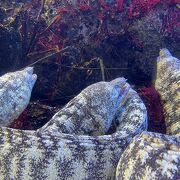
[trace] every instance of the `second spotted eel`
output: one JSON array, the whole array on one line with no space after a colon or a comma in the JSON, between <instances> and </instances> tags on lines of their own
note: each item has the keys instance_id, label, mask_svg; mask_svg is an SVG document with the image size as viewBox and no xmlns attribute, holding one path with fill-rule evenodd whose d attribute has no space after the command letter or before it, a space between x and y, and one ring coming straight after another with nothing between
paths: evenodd
<instances>
[{"instance_id":1,"label":"second spotted eel","mask_svg":"<svg viewBox=\"0 0 180 180\"><path fill-rule=\"evenodd\" d=\"M165 121L167 129L167 135L156 133L148 132L144 132L141 134L134 137L132 142L128 146L124 152L121 156L117 169L116 174L116 180L167 180L176 180L180 179L180 60L172 56L170 52L166 49L162 49L158 58L157 63L157 76L155 86L161 97L164 110Z\"/></svg>"}]
</instances>

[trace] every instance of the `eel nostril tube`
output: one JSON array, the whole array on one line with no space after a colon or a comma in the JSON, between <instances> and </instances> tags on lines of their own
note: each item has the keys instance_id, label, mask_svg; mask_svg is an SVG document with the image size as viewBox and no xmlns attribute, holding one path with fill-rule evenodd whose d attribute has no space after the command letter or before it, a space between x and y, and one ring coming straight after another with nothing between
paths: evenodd
<instances>
[{"instance_id":1,"label":"eel nostril tube","mask_svg":"<svg viewBox=\"0 0 180 180\"><path fill-rule=\"evenodd\" d=\"M37 75L35 74L34 75L33 73L32 78L35 82L37 79Z\"/></svg>"},{"instance_id":2,"label":"eel nostril tube","mask_svg":"<svg viewBox=\"0 0 180 180\"><path fill-rule=\"evenodd\" d=\"M27 67L26 69L27 73L32 74L33 72L33 67Z\"/></svg>"}]
</instances>

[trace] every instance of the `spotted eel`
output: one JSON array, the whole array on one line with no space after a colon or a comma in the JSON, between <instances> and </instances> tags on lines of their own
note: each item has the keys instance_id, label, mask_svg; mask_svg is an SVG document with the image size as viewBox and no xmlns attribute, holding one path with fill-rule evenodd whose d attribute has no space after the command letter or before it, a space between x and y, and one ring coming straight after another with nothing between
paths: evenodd
<instances>
[{"instance_id":1,"label":"spotted eel","mask_svg":"<svg viewBox=\"0 0 180 180\"><path fill-rule=\"evenodd\" d=\"M21 71L19 71L8 73L0 77L0 125L6 127L15 119L21 114L28 104L30 99L32 89L37 78L37 77L33 72L33 68L29 67Z\"/></svg>"},{"instance_id":2,"label":"spotted eel","mask_svg":"<svg viewBox=\"0 0 180 180\"><path fill-rule=\"evenodd\" d=\"M122 155L118 163L116 174L116 180L172 180L178 180L180 177L180 137L173 135L167 135L156 133L148 132L144 132L141 134L136 136L126 149Z\"/></svg>"},{"instance_id":3,"label":"spotted eel","mask_svg":"<svg viewBox=\"0 0 180 180\"><path fill-rule=\"evenodd\" d=\"M147 128L147 115L146 108L137 93L129 85L124 78L118 78L109 82L99 82L89 86L73 99L63 108L43 127L35 131L21 130L17 130L5 127L0 127L0 179L17 179L19 180L24 179L28 180L32 179L63 180L107 180L114 179L116 167L121 154L135 135L140 133ZM112 128L112 123L115 130L111 135L108 130Z\"/></svg>"},{"instance_id":4,"label":"spotted eel","mask_svg":"<svg viewBox=\"0 0 180 180\"><path fill-rule=\"evenodd\" d=\"M157 90L161 96L161 99L163 103L164 112L166 125L167 130L167 134L177 135L179 134L180 136L180 60L172 56L170 52L166 49L165 48L160 51L160 56L158 57L157 64L157 76L155 84L155 86Z\"/></svg>"},{"instance_id":5,"label":"spotted eel","mask_svg":"<svg viewBox=\"0 0 180 180\"><path fill-rule=\"evenodd\" d=\"M161 97L163 105L166 125L167 127L167 135L149 132L143 132L142 134L135 136L122 155L118 163L116 174L116 180L145 180L149 179L158 180L175 180L180 179L180 108L179 104L180 100L180 60L172 56L170 52L166 49L162 49L160 52L160 55L157 60L157 75L156 79L155 86L159 93Z\"/></svg>"}]
</instances>

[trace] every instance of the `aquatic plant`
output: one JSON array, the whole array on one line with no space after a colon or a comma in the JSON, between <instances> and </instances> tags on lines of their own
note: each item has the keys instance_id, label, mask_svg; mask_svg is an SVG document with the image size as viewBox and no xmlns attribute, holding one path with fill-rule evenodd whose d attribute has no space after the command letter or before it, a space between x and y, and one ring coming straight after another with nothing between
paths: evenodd
<instances>
[{"instance_id":1,"label":"aquatic plant","mask_svg":"<svg viewBox=\"0 0 180 180\"><path fill-rule=\"evenodd\" d=\"M155 6L159 3L160 3L161 0L132 0L130 5L128 14L130 18L136 17L141 15L141 13L147 13Z\"/></svg>"},{"instance_id":2,"label":"aquatic plant","mask_svg":"<svg viewBox=\"0 0 180 180\"><path fill-rule=\"evenodd\" d=\"M93 44L93 40L99 45L106 37L114 35L122 35L127 32L131 41L138 47L143 48L142 41L130 31L132 22L128 20L130 18L133 22L146 15L156 6L163 3L169 7L164 7L164 12L168 11L162 15L162 30L171 33L177 25L179 27L178 17L179 11L174 8L168 8L172 5L176 6L176 0L170 0L165 2L161 0L132 0L128 2L122 0L112 1L98 0L94 1L86 0L78 0L76 3L72 1L65 2L65 1L60 2L53 0L49 1L43 0L40 1L33 1L24 3L15 8L13 15L14 19L19 16L19 27L22 43L22 58L25 62L28 57L32 57L32 55L43 52L53 52L66 46L74 43L77 47L81 48L80 44ZM87 20L93 25L88 25Z\"/></svg>"},{"instance_id":3,"label":"aquatic plant","mask_svg":"<svg viewBox=\"0 0 180 180\"><path fill-rule=\"evenodd\" d=\"M165 134L166 130L165 121L163 111L163 107L161 101L160 96L156 89L153 87L150 87L146 88L139 88L138 91L139 94L145 104L147 108L148 116L148 131L163 133Z\"/></svg>"}]
</instances>

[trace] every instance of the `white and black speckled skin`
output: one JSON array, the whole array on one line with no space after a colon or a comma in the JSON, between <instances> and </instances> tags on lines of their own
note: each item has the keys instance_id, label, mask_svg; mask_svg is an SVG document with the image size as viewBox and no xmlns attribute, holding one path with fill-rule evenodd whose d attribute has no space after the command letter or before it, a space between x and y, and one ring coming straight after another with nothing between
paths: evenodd
<instances>
[{"instance_id":1,"label":"white and black speckled skin","mask_svg":"<svg viewBox=\"0 0 180 180\"><path fill-rule=\"evenodd\" d=\"M177 136L171 135L165 135L157 133L148 132L144 132L141 134L136 136L126 149L122 155L118 164L116 174L116 180L176 180L180 179L180 138Z\"/></svg>"},{"instance_id":2,"label":"white and black speckled skin","mask_svg":"<svg viewBox=\"0 0 180 180\"><path fill-rule=\"evenodd\" d=\"M109 129L112 123L112 121L116 114L119 107L122 103L123 99L126 98L130 88L130 86L124 78L119 78L111 82L99 82L91 85L86 88L78 95L67 104L62 110L55 114L55 116L43 127L39 130L45 132L49 131L52 134L56 135L59 133L63 133L81 135L89 135L93 136L104 135Z\"/></svg>"},{"instance_id":3,"label":"white and black speckled skin","mask_svg":"<svg viewBox=\"0 0 180 180\"><path fill-rule=\"evenodd\" d=\"M28 104L30 99L32 89L37 78L37 77L33 72L33 68L29 67L21 71L11 72L13 73L8 73L0 77L0 126L8 126L15 119L21 114Z\"/></svg>"},{"instance_id":4,"label":"white and black speckled skin","mask_svg":"<svg viewBox=\"0 0 180 180\"><path fill-rule=\"evenodd\" d=\"M119 159L122 153L131 140L135 135L140 133L147 128L147 118L146 109L142 101L136 92L126 83L124 78L119 78L109 82L100 82L90 86L83 91L54 116L47 125L36 131L29 131L17 130L4 127L0 127L0 179L16 179L20 180L39 179L43 179L52 180L56 179L65 180L107 180L114 179L116 167ZM113 122L115 125L116 129L114 133L109 135L105 135Z\"/></svg>"},{"instance_id":5,"label":"white and black speckled skin","mask_svg":"<svg viewBox=\"0 0 180 180\"><path fill-rule=\"evenodd\" d=\"M167 134L180 135L180 60L172 56L170 52L166 49L162 49L160 52L160 56L158 57L157 64L157 75L155 85L155 87L159 93L161 97L163 104L165 119L167 130Z\"/></svg>"},{"instance_id":6,"label":"white and black speckled skin","mask_svg":"<svg viewBox=\"0 0 180 180\"><path fill-rule=\"evenodd\" d=\"M180 114L180 64L180 60L176 58L171 56L170 52L166 49L162 49L158 58L157 65L157 78L155 84L156 88L160 94L162 99L165 117L165 121L167 126L167 135L160 134L156 133L144 132L140 135L137 135L126 149L122 155L118 164L116 172L116 180L167 180L176 180L180 179Z\"/></svg>"},{"instance_id":7,"label":"white and black speckled skin","mask_svg":"<svg viewBox=\"0 0 180 180\"><path fill-rule=\"evenodd\" d=\"M44 126L38 131L43 132L49 132L55 135L62 133L81 135L87 135L94 136L103 135L107 133L112 123L115 124L119 124L117 129L127 135L133 131L134 127L138 127L140 125L135 122L146 118L145 110L146 111L145 107L141 100L137 94L129 85L124 78L118 78L110 82L100 82L93 84L89 86L85 89L77 96L73 99L60 111ZM130 113L127 115L126 113Z\"/></svg>"}]
</instances>

